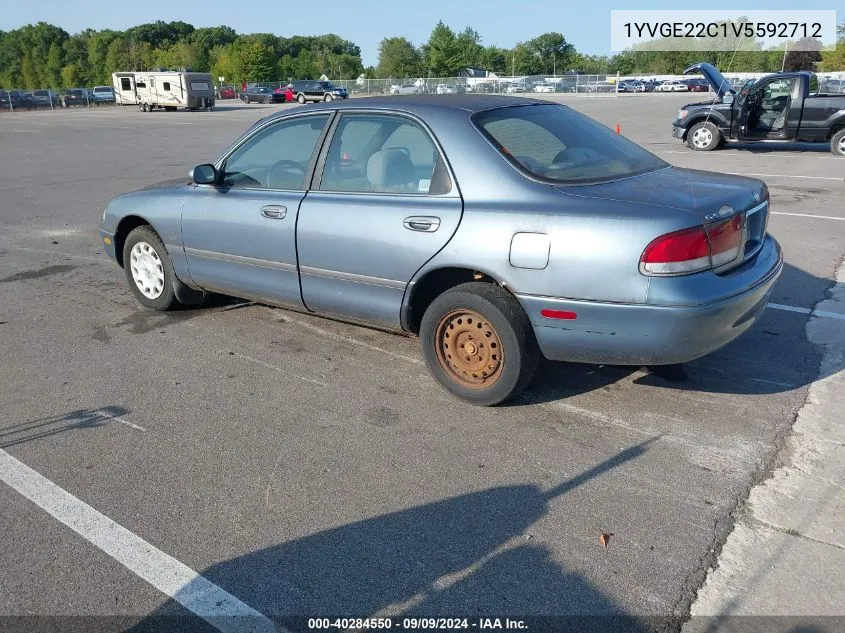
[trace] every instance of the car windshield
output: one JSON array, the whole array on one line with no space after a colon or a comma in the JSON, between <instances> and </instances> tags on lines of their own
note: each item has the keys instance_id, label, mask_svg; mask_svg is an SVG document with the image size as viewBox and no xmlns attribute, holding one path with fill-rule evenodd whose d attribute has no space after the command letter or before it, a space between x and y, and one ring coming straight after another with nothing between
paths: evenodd
<instances>
[{"instance_id":1,"label":"car windshield","mask_svg":"<svg viewBox=\"0 0 845 633\"><path fill-rule=\"evenodd\" d=\"M473 116L474 123L504 156L524 172L553 184L585 184L625 178L667 167L667 163L601 124L567 107L558 105L531 105L507 107L479 112Z\"/></svg>"}]
</instances>

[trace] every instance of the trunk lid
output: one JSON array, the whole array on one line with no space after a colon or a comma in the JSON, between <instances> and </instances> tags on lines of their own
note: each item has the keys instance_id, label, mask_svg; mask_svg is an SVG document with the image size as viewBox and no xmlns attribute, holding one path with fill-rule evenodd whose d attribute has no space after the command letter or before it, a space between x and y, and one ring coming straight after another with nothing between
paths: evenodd
<instances>
[{"instance_id":1,"label":"trunk lid","mask_svg":"<svg viewBox=\"0 0 845 633\"><path fill-rule=\"evenodd\" d=\"M668 168L613 182L573 187L557 187L560 191L598 199L623 201L691 212L697 216L704 225L710 226L742 213L745 233L744 255L736 265L752 257L762 246L766 231L769 207L768 191L764 182L752 178L674 167Z\"/></svg>"}]
</instances>

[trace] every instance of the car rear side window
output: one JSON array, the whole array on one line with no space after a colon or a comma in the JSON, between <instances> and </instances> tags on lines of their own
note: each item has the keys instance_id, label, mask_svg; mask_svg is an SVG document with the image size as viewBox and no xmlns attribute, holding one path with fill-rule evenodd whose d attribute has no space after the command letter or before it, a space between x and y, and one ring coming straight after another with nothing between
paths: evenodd
<instances>
[{"instance_id":1,"label":"car rear side window","mask_svg":"<svg viewBox=\"0 0 845 633\"><path fill-rule=\"evenodd\" d=\"M233 151L226 160L223 171L223 186L233 188L290 190L303 191L306 172L317 143L330 114L319 114L277 123L262 130L249 138Z\"/></svg>"},{"instance_id":2,"label":"car rear side window","mask_svg":"<svg viewBox=\"0 0 845 633\"><path fill-rule=\"evenodd\" d=\"M478 128L509 161L522 171L531 176L553 184L585 184L619 179L653 171L666 167L667 163L599 123L567 107L549 104L498 108L473 114L473 121Z\"/></svg>"},{"instance_id":3,"label":"car rear side window","mask_svg":"<svg viewBox=\"0 0 845 633\"><path fill-rule=\"evenodd\" d=\"M452 187L447 169L429 133L412 120L403 117L379 115L346 115L341 119L329 147L319 188L324 191L436 195L448 193Z\"/></svg>"}]
</instances>

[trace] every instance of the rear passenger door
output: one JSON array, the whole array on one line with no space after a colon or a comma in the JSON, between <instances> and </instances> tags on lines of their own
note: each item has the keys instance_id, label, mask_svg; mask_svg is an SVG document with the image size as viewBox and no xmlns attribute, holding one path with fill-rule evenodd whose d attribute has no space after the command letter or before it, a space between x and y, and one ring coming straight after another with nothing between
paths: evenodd
<instances>
[{"instance_id":1,"label":"rear passenger door","mask_svg":"<svg viewBox=\"0 0 845 633\"><path fill-rule=\"evenodd\" d=\"M439 147L429 131L420 121L396 114L344 113L337 119L330 141L325 143L312 188L301 204L297 230L297 247L303 300L308 309L394 328L399 328L401 303L406 286L415 273L449 241L458 226L462 211L462 200Z\"/></svg>"}]
</instances>

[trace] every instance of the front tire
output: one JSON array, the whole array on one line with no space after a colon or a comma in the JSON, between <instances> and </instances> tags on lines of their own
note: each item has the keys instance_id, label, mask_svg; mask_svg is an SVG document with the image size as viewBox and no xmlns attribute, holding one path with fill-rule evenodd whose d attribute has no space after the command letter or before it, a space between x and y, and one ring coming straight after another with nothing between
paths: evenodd
<instances>
[{"instance_id":1,"label":"front tire","mask_svg":"<svg viewBox=\"0 0 845 633\"><path fill-rule=\"evenodd\" d=\"M330 102L333 101L333 96L330 94L326 94L324 97L324 101L326 102Z\"/></svg>"},{"instance_id":2,"label":"front tire","mask_svg":"<svg viewBox=\"0 0 845 633\"><path fill-rule=\"evenodd\" d=\"M161 311L171 310L179 305L174 293L175 276L170 258L163 243L155 231L149 226L141 226L130 232L124 244L123 253L124 270L131 290L138 302L145 307Z\"/></svg>"},{"instance_id":3,"label":"front tire","mask_svg":"<svg viewBox=\"0 0 845 633\"><path fill-rule=\"evenodd\" d=\"M299 104L305 104L306 100L304 95L303 94L299 94L298 96L297 94L297 100Z\"/></svg>"},{"instance_id":4,"label":"front tire","mask_svg":"<svg viewBox=\"0 0 845 633\"><path fill-rule=\"evenodd\" d=\"M426 364L433 375L444 388L457 397L476 405L489 406L498 404L520 392L531 380L537 369L540 354L530 321L518 301L509 293L497 285L481 282L471 282L459 285L438 296L425 311L420 328L420 337Z\"/></svg>"},{"instance_id":5,"label":"front tire","mask_svg":"<svg viewBox=\"0 0 845 633\"><path fill-rule=\"evenodd\" d=\"M721 145L722 136L717 126L709 122L700 122L693 125L688 132L687 137L687 143L690 148L695 151L712 151Z\"/></svg>"},{"instance_id":6,"label":"front tire","mask_svg":"<svg viewBox=\"0 0 845 633\"><path fill-rule=\"evenodd\" d=\"M838 156L845 156L845 127L834 134L831 139L831 152Z\"/></svg>"}]
</instances>

